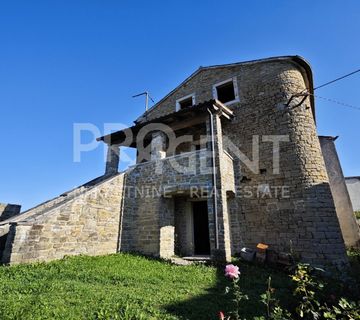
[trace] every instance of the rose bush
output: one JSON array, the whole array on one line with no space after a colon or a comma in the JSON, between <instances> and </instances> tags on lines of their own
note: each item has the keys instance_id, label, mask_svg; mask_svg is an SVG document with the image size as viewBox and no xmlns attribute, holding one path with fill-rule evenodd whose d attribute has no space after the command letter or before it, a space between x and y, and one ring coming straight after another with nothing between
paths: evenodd
<instances>
[{"instance_id":1,"label":"rose bush","mask_svg":"<svg viewBox=\"0 0 360 320\"><path fill-rule=\"evenodd\" d=\"M266 316L255 317L254 320L275 319L273 320L299 319L320 320L318 319L347 320L355 320L360 319L360 303L348 301L344 298L339 298L337 301L335 296L331 293L327 300L332 302L331 306L320 300L318 296L323 287L323 283L318 279L314 271L320 270L305 264L298 264L291 278L295 285L293 294L298 300L298 304L291 310L282 307L280 302L274 296L275 289L271 285L271 276L268 279L266 292L260 296L260 300L266 307L265 312ZM234 303L234 309L228 312L228 316L222 311L219 312L219 320L241 320L240 311L242 301L250 299L240 289L239 280L240 272L238 266L230 264L225 266L225 277L231 280L231 285L226 288L226 293L232 295L232 299Z\"/></svg>"}]
</instances>

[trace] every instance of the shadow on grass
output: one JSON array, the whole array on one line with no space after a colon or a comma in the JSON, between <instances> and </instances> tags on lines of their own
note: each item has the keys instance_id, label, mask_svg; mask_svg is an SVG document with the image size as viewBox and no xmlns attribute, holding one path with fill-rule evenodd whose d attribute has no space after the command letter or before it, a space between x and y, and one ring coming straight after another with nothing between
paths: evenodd
<instances>
[{"instance_id":1,"label":"shadow on grass","mask_svg":"<svg viewBox=\"0 0 360 320\"><path fill-rule=\"evenodd\" d=\"M225 294L225 287L229 284L224 277L222 271L218 267L216 275L216 281L214 285L206 290L206 294L199 296L195 296L187 300L172 304L165 307L167 312L176 315L180 319L207 319L205 320L214 319L218 319L218 315L219 311L225 310L229 310L231 307L231 302Z\"/></svg>"},{"instance_id":2,"label":"shadow on grass","mask_svg":"<svg viewBox=\"0 0 360 320\"><path fill-rule=\"evenodd\" d=\"M268 277L271 276L273 287L277 288L276 296L281 300L288 299L290 304L292 290L291 283L289 276L276 270L264 267L246 264L242 262L236 264L240 267L241 273L239 284L243 293L248 295L249 300L242 302L239 312L242 318L251 319L256 316L265 315L266 310L260 299L260 295L266 291ZM225 290L227 286L231 286L230 280L226 279L224 275L224 267L218 267L217 271L215 284L207 290L206 294L199 296L195 296L187 300L165 306L166 311L174 315L180 319L199 320L203 320L219 319L218 315L220 310L226 314L235 309L231 294L225 294Z\"/></svg>"}]
</instances>

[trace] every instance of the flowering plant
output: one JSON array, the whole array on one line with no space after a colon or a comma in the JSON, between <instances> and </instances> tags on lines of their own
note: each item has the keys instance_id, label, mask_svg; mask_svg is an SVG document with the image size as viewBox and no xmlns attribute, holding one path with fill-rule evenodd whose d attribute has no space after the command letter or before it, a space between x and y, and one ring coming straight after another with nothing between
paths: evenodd
<instances>
[{"instance_id":1,"label":"flowering plant","mask_svg":"<svg viewBox=\"0 0 360 320\"><path fill-rule=\"evenodd\" d=\"M316 269L306 264L298 264L291 278L295 285L294 294L298 301L290 311L282 307L279 300L274 297L275 290L271 284L271 277L268 278L267 285L267 290L260 296L260 300L266 307L266 311L260 316L252 318L255 320L288 320L293 319L316 320L320 319L341 320L351 320L360 319L360 304L355 302L349 301L344 298L337 299L332 293L330 296L330 305L320 300L319 293L323 287L323 285L313 272ZM226 317L223 311L220 311L218 315L220 320L241 320L239 312L240 310L240 303L244 300L249 300L247 295L243 294L239 286L240 274L239 267L230 263L225 268L225 277L229 279L231 284L226 289L226 293L232 296L234 304L234 309Z\"/></svg>"},{"instance_id":2,"label":"flowering plant","mask_svg":"<svg viewBox=\"0 0 360 320\"><path fill-rule=\"evenodd\" d=\"M232 264L228 264L230 265L226 265L225 270L225 276L230 278L231 279L235 279L239 278L240 273L239 268L239 267Z\"/></svg>"},{"instance_id":3,"label":"flowering plant","mask_svg":"<svg viewBox=\"0 0 360 320\"><path fill-rule=\"evenodd\" d=\"M231 319L239 320L241 319L239 313L240 304L242 300L248 300L248 296L242 293L240 289L239 283L239 278L240 274L239 267L232 264L230 264L225 266L225 276L231 280L231 287L227 287L226 289L226 293L228 294L232 294L234 303L235 303L236 307L235 311L231 312Z\"/></svg>"}]
</instances>

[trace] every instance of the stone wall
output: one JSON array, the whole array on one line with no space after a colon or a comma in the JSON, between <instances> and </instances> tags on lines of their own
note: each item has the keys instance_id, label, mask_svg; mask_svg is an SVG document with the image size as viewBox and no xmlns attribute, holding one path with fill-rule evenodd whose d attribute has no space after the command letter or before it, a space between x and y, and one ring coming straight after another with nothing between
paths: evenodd
<instances>
[{"instance_id":1,"label":"stone wall","mask_svg":"<svg viewBox=\"0 0 360 320\"><path fill-rule=\"evenodd\" d=\"M23 262L45 261L62 258L68 255L84 254L89 255L99 255L117 252L118 237L124 174L120 174L105 180L66 202L45 212L11 224L3 257L3 262L13 264Z\"/></svg>"},{"instance_id":2,"label":"stone wall","mask_svg":"<svg viewBox=\"0 0 360 320\"><path fill-rule=\"evenodd\" d=\"M174 200L173 196L183 195L189 195L192 187L210 187L211 183L211 176L208 172L202 173L199 171L200 163L207 163L207 152L203 150L183 154L162 159L139 164L130 169L125 176L125 180L127 191L124 197L124 207L122 221L121 237L119 246L121 251L137 251L150 255L161 256L165 258L170 257L174 254L175 230L175 217Z\"/></svg>"},{"instance_id":3,"label":"stone wall","mask_svg":"<svg viewBox=\"0 0 360 320\"><path fill-rule=\"evenodd\" d=\"M259 141L259 168L253 169L241 162L238 175L243 177L236 182L238 187L247 188L253 191L252 196L243 195L235 200L230 211L238 216L239 225L231 230L240 235L243 243L233 243L234 251L238 252L242 245L253 247L259 242L264 242L277 251L294 251L304 261L317 264L330 264L341 265L347 263L345 248L335 210L325 166L322 156L309 99L300 104L300 99L295 99L287 106L290 96L307 87L301 68L290 63L273 64L253 66L250 75L240 83L240 105L232 108L235 114L234 122L224 127L224 135L251 160L254 139ZM269 136L280 135L288 142L281 142L279 151L280 159L279 165L273 163L273 143L269 142ZM264 188L271 193L262 192ZM281 191L276 194L275 190Z\"/></svg>"},{"instance_id":4,"label":"stone wall","mask_svg":"<svg viewBox=\"0 0 360 320\"><path fill-rule=\"evenodd\" d=\"M232 253L231 250L230 233L231 231L230 226L229 211L227 195L228 187L232 190L234 189L230 184L234 182L233 177L234 169L232 164L232 160L225 151L223 129L226 122L222 123L221 119L217 113L207 122L208 136L211 138L210 121L213 121L214 135L214 144L215 158L212 163L216 169L216 177L212 197L208 197L208 212L209 228L210 244L212 255L214 259L226 261L230 262ZM214 203L214 198L216 199L216 203Z\"/></svg>"},{"instance_id":5,"label":"stone wall","mask_svg":"<svg viewBox=\"0 0 360 320\"><path fill-rule=\"evenodd\" d=\"M7 219L2 221L0 219L0 225L4 225L10 223L18 222L36 215L41 215L41 214L57 207L68 201L72 200L85 192L105 179L107 177L101 176L94 179L80 186L65 192L58 196L54 198L44 202L30 209L23 212L19 215L13 216Z\"/></svg>"},{"instance_id":6,"label":"stone wall","mask_svg":"<svg viewBox=\"0 0 360 320\"><path fill-rule=\"evenodd\" d=\"M237 190L247 188L253 192L251 196L238 194L228 201L231 225L232 252L237 254L243 246L255 247L257 243L262 242L269 244L271 249L288 252L292 250L304 261L319 264L332 263L336 265L347 264L345 247L335 209L325 165L317 135L310 98L296 97L292 99L293 95L309 87L308 72L291 59L287 60L270 61L209 69L204 69L172 93L137 121L150 120L174 112L177 99L195 92L196 96L196 104L213 98L212 85L233 77L237 79L240 101L227 106L236 114L232 122L223 126L224 148L234 159L234 177ZM237 148L251 161L253 157L254 140L259 147L259 167L251 168L248 163L238 160ZM287 141L280 143L280 163L273 166L273 144L271 140L273 135L279 135ZM271 189L271 194L262 191Z\"/></svg>"},{"instance_id":7,"label":"stone wall","mask_svg":"<svg viewBox=\"0 0 360 320\"><path fill-rule=\"evenodd\" d=\"M223 169L224 181L225 185L224 185L226 192L230 192L234 193L236 192L235 183L234 163L234 159L226 152L225 151L222 158L223 164Z\"/></svg>"},{"instance_id":8,"label":"stone wall","mask_svg":"<svg viewBox=\"0 0 360 320\"><path fill-rule=\"evenodd\" d=\"M215 205L212 198L208 198L209 230L212 254L217 252L227 260L244 246L255 247L257 243L264 242L277 251L293 251L304 261L316 264L334 264L339 266L347 263L345 248L330 188L329 181L316 130L310 98L292 97L310 85L307 72L292 59L245 64L204 70L192 78L146 114L140 121L149 120L174 112L177 99L195 92L197 103L212 99L212 85L221 81L236 77L240 100L229 105L235 116L231 122L222 122L219 115L215 114L213 119L215 152L216 182L218 194ZM100 182L78 194L67 195L58 201L30 212L22 219L11 222L3 258L5 262L13 263L57 259L66 255L85 254L92 255L111 253L119 251L134 251L169 258L174 254L177 231L184 229L184 223L176 219L176 213L186 211L185 204L179 204L177 197L189 198L193 187L212 189L212 166L207 150L185 153L164 159L163 145L159 135L157 148L152 154L154 160L136 165L124 173ZM275 151L273 141L274 135L281 138L280 148ZM183 231L184 241L188 241L187 231ZM275 162L276 154L280 156L279 163ZM209 134L209 119L205 125ZM216 226L219 232L215 237Z\"/></svg>"},{"instance_id":9,"label":"stone wall","mask_svg":"<svg viewBox=\"0 0 360 320\"><path fill-rule=\"evenodd\" d=\"M335 145L336 138L324 136L319 136L322 152L324 158L327 171L329 178L331 190L334 200L336 211L345 243L348 247L359 246L360 244L360 234L359 227L356 220L342 170Z\"/></svg>"}]
</instances>

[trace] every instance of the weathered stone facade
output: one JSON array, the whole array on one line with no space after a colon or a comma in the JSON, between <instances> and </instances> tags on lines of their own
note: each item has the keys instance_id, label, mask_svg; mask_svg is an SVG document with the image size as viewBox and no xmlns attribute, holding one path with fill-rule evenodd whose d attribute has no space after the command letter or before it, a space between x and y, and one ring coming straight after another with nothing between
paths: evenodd
<instances>
[{"instance_id":1,"label":"weathered stone facade","mask_svg":"<svg viewBox=\"0 0 360 320\"><path fill-rule=\"evenodd\" d=\"M120 249L126 251L139 251L143 253L169 258L174 255L175 245L174 247L175 236L174 231L175 223L174 200L173 195L189 195L192 187L200 188L204 187L209 188L211 184L211 177L208 172L202 173L198 171L201 162L206 164L206 151L196 151L170 157L163 159L159 159L139 164L129 170L125 176L125 181L127 188L127 192L124 196L124 202ZM184 166L185 170L175 170L172 164L182 166ZM160 175L155 174L157 166L161 166L162 174Z\"/></svg>"},{"instance_id":2,"label":"weathered stone facade","mask_svg":"<svg viewBox=\"0 0 360 320\"><path fill-rule=\"evenodd\" d=\"M44 211L38 211L17 222L10 222L6 245L2 254L2 262L11 264L24 262L45 261L62 258L68 255L76 255L80 254L95 255L114 253L118 251L117 247L119 232L120 207L121 203L123 186L123 175L117 175L95 185L87 190L81 191L75 196L62 203L53 206Z\"/></svg>"},{"instance_id":3,"label":"weathered stone facade","mask_svg":"<svg viewBox=\"0 0 360 320\"><path fill-rule=\"evenodd\" d=\"M286 59L264 61L204 69L199 71L138 120L140 123L161 117L174 111L176 100L195 91L197 103L213 98L212 84L235 77L239 91L240 101L227 106L235 113L234 120L223 125L223 135L227 137L225 143L225 150L235 157L234 166L235 183L237 187L245 187L255 190L262 186L275 188L285 186L289 189L289 198L273 197L228 198L228 207L230 215L232 253L238 253L243 246L253 247L260 242L265 242L278 251L294 251L305 261L322 264L330 261L336 264L346 263L345 248L334 206L325 165L316 131L313 101L309 95L303 102L303 97L292 98L295 94L311 89L311 75L298 60ZM253 152L253 139L259 139L259 166L254 172L238 160L237 154L232 153L235 146L251 160ZM271 141L271 135L282 135L290 140L281 143L279 164L275 168L273 161L273 145ZM280 174L274 174L278 170Z\"/></svg>"},{"instance_id":4,"label":"weathered stone facade","mask_svg":"<svg viewBox=\"0 0 360 320\"><path fill-rule=\"evenodd\" d=\"M315 125L314 102L312 95L312 75L309 65L301 58L296 56L275 58L200 69L137 120L135 126L101 138L109 147L105 179L84 192L85 198L72 192L63 199L50 202L47 207L24 213L24 219L8 221L0 227L8 236L2 261L11 263L55 259L70 254L101 254L119 251L136 251L166 258L176 255L188 256L199 253L209 255L215 259L228 260L245 246L254 248L259 241L268 244L273 251L294 252L301 260L320 265L329 264L340 266L347 264L345 248ZM116 175L119 158L118 148L122 145L138 148L137 164L120 175ZM234 101L224 102L213 99L222 95L217 90L229 79ZM178 100L190 95L197 105L179 110ZM202 214L198 201L205 203L206 213L200 220L194 208ZM91 197L91 189L98 190L102 197ZM172 140L182 142L173 145ZM151 127L145 134L146 126ZM183 139L187 134L191 139ZM202 218L206 226L200 224Z\"/></svg>"}]
</instances>

